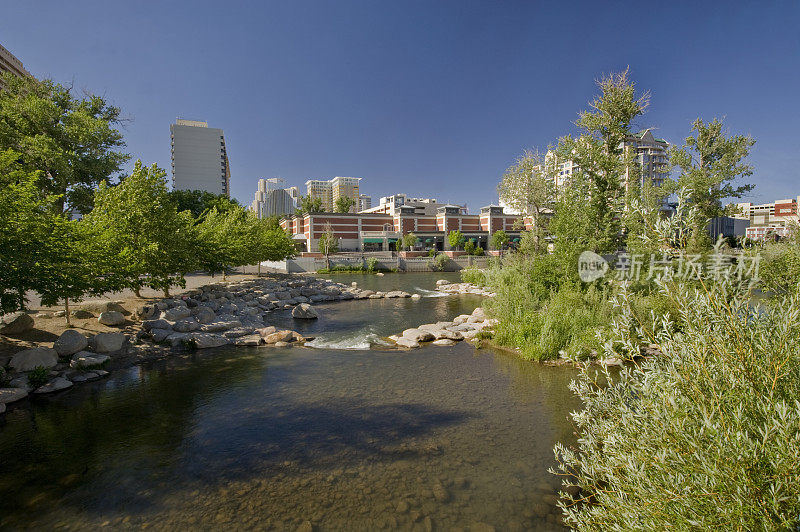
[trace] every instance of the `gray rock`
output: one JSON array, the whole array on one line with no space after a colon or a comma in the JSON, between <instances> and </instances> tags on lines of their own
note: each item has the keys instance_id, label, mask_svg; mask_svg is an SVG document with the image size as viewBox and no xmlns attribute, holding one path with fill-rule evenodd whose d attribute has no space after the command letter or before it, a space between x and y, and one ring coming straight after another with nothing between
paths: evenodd
<instances>
[{"instance_id":1,"label":"gray rock","mask_svg":"<svg viewBox=\"0 0 800 532\"><path fill-rule=\"evenodd\" d=\"M34 324L34 319L24 312L15 312L0 316L0 334L7 335L13 335L25 333L33 328Z\"/></svg>"},{"instance_id":2,"label":"gray rock","mask_svg":"<svg viewBox=\"0 0 800 532\"><path fill-rule=\"evenodd\" d=\"M10 361L9 366L17 371L31 371L37 367L52 368L58 363L58 354L54 349L43 347L35 347L37 348L26 349L15 354Z\"/></svg>"},{"instance_id":3,"label":"gray rock","mask_svg":"<svg viewBox=\"0 0 800 532\"><path fill-rule=\"evenodd\" d=\"M76 310L71 312L71 316L78 319L89 319L94 317L95 315L90 311L82 309L81 309Z\"/></svg>"},{"instance_id":4,"label":"gray rock","mask_svg":"<svg viewBox=\"0 0 800 532\"><path fill-rule=\"evenodd\" d=\"M145 331L150 331L153 329L171 329L172 325L167 321L163 319L158 319L156 320L149 320L142 322L142 329Z\"/></svg>"},{"instance_id":5,"label":"gray rock","mask_svg":"<svg viewBox=\"0 0 800 532\"><path fill-rule=\"evenodd\" d=\"M83 350L88 346L88 340L84 335L73 329L66 329L61 335L53 344L54 349L59 357L66 357Z\"/></svg>"},{"instance_id":6,"label":"gray rock","mask_svg":"<svg viewBox=\"0 0 800 532\"><path fill-rule=\"evenodd\" d=\"M51 393L67 389L72 387L73 383L69 380L63 377L58 377L53 380L35 390L34 393L38 394L42 394Z\"/></svg>"},{"instance_id":7,"label":"gray rock","mask_svg":"<svg viewBox=\"0 0 800 532\"><path fill-rule=\"evenodd\" d=\"M143 320L150 320L155 314L157 308L153 305L138 305L136 311L136 313L139 318Z\"/></svg>"},{"instance_id":8,"label":"gray rock","mask_svg":"<svg viewBox=\"0 0 800 532\"><path fill-rule=\"evenodd\" d=\"M249 327L241 327L229 330L223 333L223 336L230 338L234 338L251 335L255 332L255 328Z\"/></svg>"},{"instance_id":9,"label":"gray rock","mask_svg":"<svg viewBox=\"0 0 800 532\"><path fill-rule=\"evenodd\" d=\"M99 333L90 339L90 344L93 348L95 352L102 353L106 353L119 351L123 346L126 340L125 334L119 333Z\"/></svg>"},{"instance_id":10,"label":"gray rock","mask_svg":"<svg viewBox=\"0 0 800 532\"><path fill-rule=\"evenodd\" d=\"M210 308L202 305L197 307L192 311L197 321L202 324L212 323L216 318L215 312Z\"/></svg>"},{"instance_id":11,"label":"gray rock","mask_svg":"<svg viewBox=\"0 0 800 532\"><path fill-rule=\"evenodd\" d=\"M292 311L292 317L298 319L317 319L318 315L316 311L307 303L301 303L295 307Z\"/></svg>"},{"instance_id":12,"label":"gray rock","mask_svg":"<svg viewBox=\"0 0 800 532\"><path fill-rule=\"evenodd\" d=\"M486 317L485 310L481 307L476 307L472 313L472 316L478 319L479 321L483 321Z\"/></svg>"},{"instance_id":13,"label":"gray rock","mask_svg":"<svg viewBox=\"0 0 800 532\"><path fill-rule=\"evenodd\" d=\"M78 309L98 314L109 311L116 311L125 314L126 311L119 301L99 300L91 300L80 303Z\"/></svg>"},{"instance_id":14,"label":"gray rock","mask_svg":"<svg viewBox=\"0 0 800 532\"><path fill-rule=\"evenodd\" d=\"M176 307L167 309L163 312L161 317L169 321L177 321L184 318L188 318L191 314L191 309L185 306L178 306Z\"/></svg>"},{"instance_id":15,"label":"gray rock","mask_svg":"<svg viewBox=\"0 0 800 532\"><path fill-rule=\"evenodd\" d=\"M193 318L185 318L179 320L175 322L173 326L173 330L177 332L192 332L197 330L200 328L200 324Z\"/></svg>"},{"instance_id":16,"label":"gray rock","mask_svg":"<svg viewBox=\"0 0 800 532\"><path fill-rule=\"evenodd\" d=\"M223 321L205 324L201 326L200 330L204 332L219 332L226 331L230 329L241 327L242 325L241 321L235 320L230 321Z\"/></svg>"},{"instance_id":17,"label":"gray rock","mask_svg":"<svg viewBox=\"0 0 800 532\"><path fill-rule=\"evenodd\" d=\"M416 341L410 338L402 336L404 337L400 337L396 340L396 344L401 347L408 348L417 348L421 345Z\"/></svg>"},{"instance_id":18,"label":"gray rock","mask_svg":"<svg viewBox=\"0 0 800 532\"><path fill-rule=\"evenodd\" d=\"M159 343L163 342L173 333L172 329L153 328L149 332L154 342Z\"/></svg>"},{"instance_id":19,"label":"gray rock","mask_svg":"<svg viewBox=\"0 0 800 532\"><path fill-rule=\"evenodd\" d=\"M125 316L121 312L115 311L106 311L101 313L98 319L99 323L109 326L115 326L123 324L125 321Z\"/></svg>"},{"instance_id":20,"label":"gray rock","mask_svg":"<svg viewBox=\"0 0 800 532\"><path fill-rule=\"evenodd\" d=\"M431 341L435 339L434 335L427 331L416 328L411 328L403 331L402 336L416 342L422 342Z\"/></svg>"},{"instance_id":21,"label":"gray rock","mask_svg":"<svg viewBox=\"0 0 800 532\"><path fill-rule=\"evenodd\" d=\"M167 342L173 347L188 347L188 344L193 341L192 334L194 333L185 333L173 332L164 340Z\"/></svg>"},{"instance_id":22,"label":"gray rock","mask_svg":"<svg viewBox=\"0 0 800 532\"><path fill-rule=\"evenodd\" d=\"M444 338L441 339L433 340L432 345L443 346L448 346L455 345L456 341L450 339Z\"/></svg>"},{"instance_id":23,"label":"gray rock","mask_svg":"<svg viewBox=\"0 0 800 532\"><path fill-rule=\"evenodd\" d=\"M0 414L1 414L5 413L6 409L6 405L4 403L0 403Z\"/></svg>"},{"instance_id":24,"label":"gray rock","mask_svg":"<svg viewBox=\"0 0 800 532\"><path fill-rule=\"evenodd\" d=\"M233 340L234 345L239 346L256 346L260 344L262 340L260 334L250 334L252 335L241 336L234 339Z\"/></svg>"},{"instance_id":25,"label":"gray rock","mask_svg":"<svg viewBox=\"0 0 800 532\"><path fill-rule=\"evenodd\" d=\"M82 351L73 355L72 359L70 363L70 367L78 369L95 366L99 366L106 362L111 358L108 355L91 353L92 352Z\"/></svg>"},{"instance_id":26,"label":"gray rock","mask_svg":"<svg viewBox=\"0 0 800 532\"><path fill-rule=\"evenodd\" d=\"M23 388L14 387L12 388L0 388L0 404L11 403L23 399L27 397L28 393L27 389Z\"/></svg>"},{"instance_id":27,"label":"gray rock","mask_svg":"<svg viewBox=\"0 0 800 532\"><path fill-rule=\"evenodd\" d=\"M203 333L193 333L192 338L194 344L197 349L202 349L218 347L226 345L229 343L228 339L218 335Z\"/></svg>"}]
</instances>

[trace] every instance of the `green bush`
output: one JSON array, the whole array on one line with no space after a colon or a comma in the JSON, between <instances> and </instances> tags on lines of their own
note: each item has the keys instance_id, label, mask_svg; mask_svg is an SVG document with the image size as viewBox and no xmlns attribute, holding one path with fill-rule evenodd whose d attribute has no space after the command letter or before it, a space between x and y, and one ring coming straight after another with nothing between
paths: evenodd
<instances>
[{"instance_id":1,"label":"green bush","mask_svg":"<svg viewBox=\"0 0 800 532\"><path fill-rule=\"evenodd\" d=\"M484 249L480 247L476 247L473 253L473 255L478 256L484 256L485 254L485 253Z\"/></svg>"},{"instance_id":2,"label":"green bush","mask_svg":"<svg viewBox=\"0 0 800 532\"><path fill-rule=\"evenodd\" d=\"M433 259L428 263L431 270L440 272L445 271L447 265L449 261L449 258L446 254L442 253L433 257Z\"/></svg>"},{"instance_id":3,"label":"green bush","mask_svg":"<svg viewBox=\"0 0 800 532\"><path fill-rule=\"evenodd\" d=\"M379 260L375 257L370 257L366 259L366 271L370 273L374 272L377 264Z\"/></svg>"},{"instance_id":4,"label":"green bush","mask_svg":"<svg viewBox=\"0 0 800 532\"><path fill-rule=\"evenodd\" d=\"M466 282L478 286L484 286L486 283L486 275L485 270L473 267L469 267L461 270L460 275L462 282Z\"/></svg>"},{"instance_id":5,"label":"green bush","mask_svg":"<svg viewBox=\"0 0 800 532\"><path fill-rule=\"evenodd\" d=\"M598 386L598 371L586 368L571 387L585 406L584 410L572 415L579 430L577 447L555 446L566 488L561 504L568 525L581 530L796 530L800 521L800 401L800 292L796 289L763 308L753 306L748 287L736 287L722 282L696 289L681 285L661 285L662 297L676 302L678 323L663 327L658 342L664 354L623 368L616 376L605 370L605 385ZM614 355L614 345L638 341L641 330L631 339L626 330L612 330L603 345ZM618 311L630 319L636 310L626 303ZM623 290L621 302L629 299Z\"/></svg>"},{"instance_id":6,"label":"green bush","mask_svg":"<svg viewBox=\"0 0 800 532\"><path fill-rule=\"evenodd\" d=\"M38 366L29 372L28 377L28 382L32 387L37 388L47 383L49 379L50 371L49 369L41 366Z\"/></svg>"},{"instance_id":7,"label":"green bush","mask_svg":"<svg viewBox=\"0 0 800 532\"><path fill-rule=\"evenodd\" d=\"M760 253L759 276L762 281L762 285L765 290L775 293L789 293L800 281L800 245L795 242L769 243L762 249L756 251Z\"/></svg>"}]
</instances>

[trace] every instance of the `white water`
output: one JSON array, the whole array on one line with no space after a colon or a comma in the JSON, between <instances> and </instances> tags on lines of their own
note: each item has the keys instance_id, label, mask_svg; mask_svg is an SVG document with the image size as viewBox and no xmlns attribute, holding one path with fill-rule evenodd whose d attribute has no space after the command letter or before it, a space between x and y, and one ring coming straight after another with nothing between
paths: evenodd
<instances>
[{"instance_id":1,"label":"white water","mask_svg":"<svg viewBox=\"0 0 800 532\"><path fill-rule=\"evenodd\" d=\"M414 290L423 295L422 296L427 298L432 297L447 297L451 294L439 291L427 290L419 287L415 287Z\"/></svg>"},{"instance_id":2,"label":"white water","mask_svg":"<svg viewBox=\"0 0 800 532\"><path fill-rule=\"evenodd\" d=\"M321 349L354 350L368 350L374 345L390 345L383 340L370 328L365 331L360 331L342 335L333 334L329 335L324 334L305 344L306 347Z\"/></svg>"}]
</instances>

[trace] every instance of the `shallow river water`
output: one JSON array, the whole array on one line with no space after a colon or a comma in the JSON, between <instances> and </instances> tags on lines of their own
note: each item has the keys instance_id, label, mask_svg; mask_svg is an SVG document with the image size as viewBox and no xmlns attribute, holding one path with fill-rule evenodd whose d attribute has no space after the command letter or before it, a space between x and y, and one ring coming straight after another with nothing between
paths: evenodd
<instances>
[{"instance_id":1,"label":"shallow river water","mask_svg":"<svg viewBox=\"0 0 800 532\"><path fill-rule=\"evenodd\" d=\"M111 528L294 530L308 520L317 530L435 529L558 530L554 502L560 480L546 471L553 465L553 443L573 439L568 412L579 406L566 387L574 374L572 369L541 366L504 353L477 349L468 344L403 351L381 349L379 338L412 326L452 318L481 304L479 297L441 296L430 291L440 274L407 274L384 276L335 276L340 282L358 281L361 287L415 291L427 296L416 302L406 299L348 301L317 306L322 318L302 325L287 315L275 316L275 325L289 326L316 338L312 348L227 348L184 355L112 374L111 378L46 399L38 398L15 405L0 422L0 528L82 529Z\"/></svg>"}]
</instances>

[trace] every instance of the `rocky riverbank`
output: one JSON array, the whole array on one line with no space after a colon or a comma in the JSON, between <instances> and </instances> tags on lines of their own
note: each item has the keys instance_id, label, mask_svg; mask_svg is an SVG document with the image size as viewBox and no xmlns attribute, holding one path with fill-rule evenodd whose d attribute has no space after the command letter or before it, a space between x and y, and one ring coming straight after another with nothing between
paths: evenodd
<instances>
[{"instance_id":1,"label":"rocky riverbank","mask_svg":"<svg viewBox=\"0 0 800 532\"><path fill-rule=\"evenodd\" d=\"M417 327L406 329L400 334L389 336L388 339L394 342L396 346L406 349L418 348L427 343L439 346L449 346L463 340L472 340L478 338L481 332L490 330L497 324L497 320L487 318L482 307L477 307L470 316L466 314L457 316L453 321L445 321L421 325Z\"/></svg>"},{"instance_id":2,"label":"rocky riverbank","mask_svg":"<svg viewBox=\"0 0 800 532\"><path fill-rule=\"evenodd\" d=\"M290 309L295 319L316 319L313 303L353 300L390 298L419 299L419 295L401 291L377 291L360 289L355 283L349 285L312 277L278 279L259 278L233 282L209 284L177 296L138 306L133 317L128 319L120 302L108 301L86 302L73 312L73 316L82 319L93 319L98 313L97 322L107 328L119 327L119 332L102 332L87 335L73 329L66 329L54 342L20 343L21 349L12 355L6 367L0 366L0 413L5 412L6 404L22 400L30 394L46 394L68 389L76 384L93 381L107 376L109 371L164 357L190 349L204 349L225 346L262 346L276 348L302 344L308 340L296 331L277 328L268 324L270 313ZM34 328L34 318L24 312L3 316L0 332L5 335L22 334ZM37 314L36 319L52 319L63 312Z\"/></svg>"}]
</instances>

